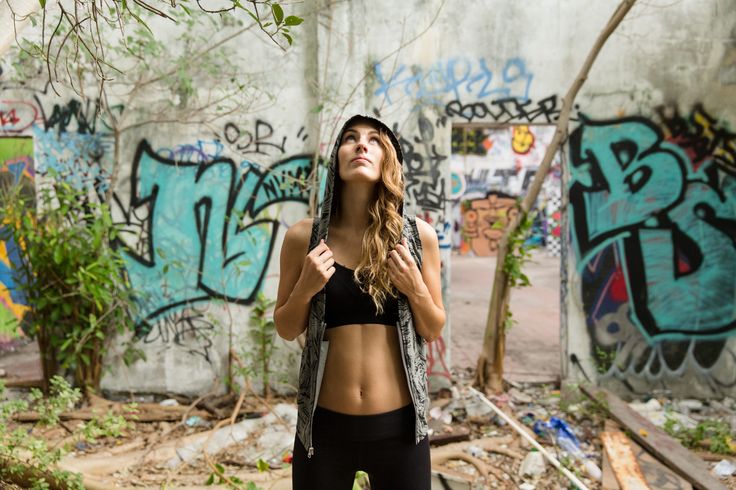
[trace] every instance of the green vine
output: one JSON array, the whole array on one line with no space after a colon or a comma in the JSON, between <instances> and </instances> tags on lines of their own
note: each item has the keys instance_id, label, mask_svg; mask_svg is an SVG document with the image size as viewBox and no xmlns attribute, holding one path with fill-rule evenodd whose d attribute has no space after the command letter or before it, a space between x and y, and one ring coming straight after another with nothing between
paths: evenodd
<instances>
[{"instance_id":1,"label":"green vine","mask_svg":"<svg viewBox=\"0 0 736 490\"><path fill-rule=\"evenodd\" d=\"M525 214L519 208L518 212L522 213L522 217L517 228L508 237L507 251L504 261L503 270L508 279L508 288L518 288L531 286L530 278L523 271L524 266L531 258L531 251L534 247L526 243L529 235L531 231L536 213L530 212ZM504 322L504 326L505 330L510 329L516 322L511 311L507 306ZM506 220L499 220L494 226L494 228L505 228L506 224Z\"/></svg>"}]
</instances>

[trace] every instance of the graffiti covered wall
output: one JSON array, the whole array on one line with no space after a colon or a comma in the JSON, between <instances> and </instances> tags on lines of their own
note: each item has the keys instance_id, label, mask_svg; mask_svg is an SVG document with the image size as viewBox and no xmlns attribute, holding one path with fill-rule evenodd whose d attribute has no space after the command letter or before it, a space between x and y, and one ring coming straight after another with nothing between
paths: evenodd
<instances>
[{"instance_id":1,"label":"graffiti covered wall","mask_svg":"<svg viewBox=\"0 0 736 490\"><path fill-rule=\"evenodd\" d=\"M201 126L187 120L126 132L121 143L119 181L109 190L114 142L93 98L83 101L70 92L57 96L45 86L35 90L9 82L9 63L0 62L0 137L30 137L28 177L38 186L52 172L78 185L91 185L90 198L110 200L116 222L124 227L117 245L125 248L126 270L140 291L137 332L149 361L126 368L116 350L107 364L119 375L105 378L108 390L201 391L226 376L229 347L245 343L250 308L257 291L274 298L279 275L278 252L287 227L306 216L318 184L307 176L313 161L328 155L336 128L353 113L375 114L397 131L405 158L407 208L435 227L441 245L443 298L448 309L452 248L479 255L492 254L497 236L493 224L506 218L512 202L529 186L561 110L561 97L589 47L618 2L541 2L530 5L498 0L471 1L462 10L440 0L399 2L327 2L294 6L306 21L293 46L284 52L250 32L236 42L238 63L269 95L240 114L231 113ZM734 393L731 364L733 311L724 300L731 290L733 199L734 56L731 40L736 14L724 0L693 0L676 8L639 4L606 46L579 96L570 129L578 130L543 191L535 233L553 254L559 252L566 267L561 284L566 311L566 366L575 352L587 373L625 392L638 393L654 386L674 387L673 378L686 372L713 393ZM448 323L441 339L426 347L431 377L449 382L453 325ZM7 295L2 313L17 323L24 299ZM528 29L542 19L555 19L555 29ZM570 168L568 194L561 192L566 160ZM297 362L284 367L295 377ZM677 101L681 114L663 101ZM296 342L278 347L298 351ZM597 116L586 120L578 111Z\"/></svg>"},{"instance_id":2,"label":"graffiti covered wall","mask_svg":"<svg viewBox=\"0 0 736 490\"><path fill-rule=\"evenodd\" d=\"M736 351L733 342L736 331L736 201L736 135L698 104L684 117L673 107L659 107L653 117L628 117L611 120L584 120L570 138L570 231L579 281L581 299L591 343L591 358L602 382L631 394L646 394L652 387L677 392L715 396L729 393L736 385Z\"/></svg>"}]
</instances>

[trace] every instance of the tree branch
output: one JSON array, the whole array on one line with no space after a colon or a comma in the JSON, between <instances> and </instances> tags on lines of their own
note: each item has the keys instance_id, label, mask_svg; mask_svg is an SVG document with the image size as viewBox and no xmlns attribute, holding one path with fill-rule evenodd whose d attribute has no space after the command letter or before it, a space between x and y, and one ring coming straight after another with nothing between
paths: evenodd
<instances>
[{"instance_id":1,"label":"tree branch","mask_svg":"<svg viewBox=\"0 0 736 490\"><path fill-rule=\"evenodd\" d=\"M562 107L557 123L554 137L547 149L534 178L520 206L520 212L511 219L499 243L495 273L484 337L483 349L477 364L474 385L487 392L503 392L503 360L505 349L505 336L504 323L510 295L509 277L504 268L506 257L509 252L509 241L535 202L555 155L567 137L567 129L575 97L584 83L595 60L608 39L634 5L637 0L622 0L596 39L579 72L562 101Z\"/></svg>"}]
</instances>

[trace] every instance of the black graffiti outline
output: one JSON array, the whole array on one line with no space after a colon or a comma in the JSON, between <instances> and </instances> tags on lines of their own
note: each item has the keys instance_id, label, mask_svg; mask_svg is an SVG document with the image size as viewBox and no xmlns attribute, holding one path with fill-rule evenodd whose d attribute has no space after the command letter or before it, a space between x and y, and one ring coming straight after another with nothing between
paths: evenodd
<instances>
[{"instance_id":1,"label":"black graffiti outline","mask_svg":"<svg viewBox=\"0 0 736 490\"><path fill-rule=\"evenodd\" d=\"M269 155L269 153L261 148L262 146L277 149L282 155L286 152L285 148L287 137L283 135L280 143L269 141L275 134L274 126L262 119L256 119L254 125L253 131L240 129L234 122L227 122L224 127L223 131L224 140L235 147L243 155L256 153L255 154ZM301 134L304 128L302 127L296 137L298 137L306 139L307 135L303 136ZM245 142L238 143L241 137L245 138ZM219 134L214 135L219 139L223 139ZM255 149L250 149L253 145Z\"/></svg>"},{"instance_id":2,"label":"black graffiti outline","mask_svg":"<svg viewBox=\"0 0 736 490\"><path fill-rule=\"evenodd\" d=\"M629 275L629 284L633 298L631 302L640 324L650 337L671 334L680 334L692 337L708 337L725 334L736 328L736 320L728 324L698 332L685 329L663 329L659 327L648 306L648 290L639 231L642 227L641 223L636 223L605 232L591 238L584 212L578 209L584 209L584 195L589 192L610 190L600 172L600 165L595 156L589 152L585 155L581 155L582 135L586 127L621 125L631 123L643 124L654 131L657 139L650 147L635 153L639 159L655 153L666 153L674 158L685 176L687 166L678 153L661 145L666 142L661 129L646 118L636 116L614 119L593 121L582 115L584 121L569 137L571 165L575 167L590 165L592 180L591 185L586 187L576 181L569 188L569 198L573 211L571 219L575 227L575 238L582 256L615 236L621 237ZM661 229L669 229L673 231L672 246L674 250L696 257L699 252L698 244L680 239L686 235L674 232L678 228L667 216L668 212L684 202L688 182L687 180L680 190L678 195L667 207L660 209L656 216ZM707 184L718 193L719 187L717 176L710 172ZM636 143L629 141L632 146Z\"/></svg>"},{"instance_id":3,"label":"black graffiti outline","mask_svg":"<svg viewBox=\"0 0 736 490\"><path fill-rule=\"evenodd\" d=\"M418 124L423 135L413 137L414 143L398 133L398 124L394 124L393 131L399 135L398 140L403 154L405 190L413 203L419 207L425 209L444 212L444 205L448 200L446 194L446 179L441 175L440 164L449 157L438 152L436 145L426 138L433 135L434 131L432 124L420 114ZM414 144L419 144L423 145L427 154L425 155L416 150Z\"/></svg>"},{"instance_id":4,"label":"black graffiti outline","mask_svg":"<svg viewBox=\"0 0 736 490\"><path fill-rule=\"evenodd\" d=\"M534 101L517 97L510 97L495 99L489 102L479 101L464 103L458 99L448 102L445 106L445 116L451 118L455 117L471 122L476 119L489 119L494 122L507 123L514 121L523 121L529 123L533 123L544 116L544 123L554 123L558 120L561 109L558 105L558 96L554 94L537 101L535 106L531 107ZM573 113L570 120L577 121L577 116ZM578 110L579 106L575 105L574 110Z\"/></svg>"},{"instance_id":5,"label":"black graffiti outline","mask_svg":"<svg viewBox=\"0 0 736 490\"><path fill-rule=\"evenodd\" d=\"M171 341L178 346L187 348L188 353L201 356L211 364L210 351L214 344L209 335L215 331L215 325L207 320L204 312L193 307L186 310L165 316L157 321L154 325L147 322L147 333L140 336L144 344L152 344L159 341L163 344L167 344ZM183 338L192 334L199 343L199 350L185 343Z\"/></svg>"},{"instance_id":6,"label":"black graffiti outline","mask_svg":"<svg viewBox=\"0 0 736 490\"><path fill-rule=\"evenodd\" d=\"M271 226L271 237L275 236L278 231L279 221L272 219L254 219L267 206L287 201L295 201L308 203L308 198L300 198L287 194L280 198L269 200L261 206L256 206L256 197L260 189L265 189L269 179L278 172L278 167L298 158L312 160L311 154L300 154L278 161L264 171L253 165L248 172L239 173L235 162L228 158L218 158L205 162L187 162L168 159L156 153L146 139L142 139L139 144L133 159L131 174L131 192L128 206L119 206L126 225L132 225L131 216L136 210L146 206L149 210L145 227L147 234L146 252L142 254L126 245L119 237L112 243L116 247L123 247L132 259L149 268L155 267L154 239L155 231L152 226L158 194L159 185L153 185L150 194L145 197L139 197L139 173L140 163L144 154L158 163L164 165L184 167L198 167L195 181L211 166L225 164L231 166L231 190L227 199L224 228L226 231L230 220L236 218L236 214L241 212L253 219L246 225L238 224L235 231L236 236L251 227L267 224ZM232 297L214 290L203 283L202 269L205 259L206 247L200 247L200 251L196 289L204 291L204 295L190 297L185 300L168 304L153 311L136 327L137 335L147 335L146 327L150 328L149 319L153 319L172 309L202 301L219 299L235 304L250 305L260 289L273 253L274 240L270 240L265 262L259 274L252 292L247 298ZM242 189L251 171L257 180L243 210L234 210L233 206ZM205 222L198 222L196 229L200 230L199 243L204 243L201 233L205 233L209 225L210 213L206 212ZM193 204L195 211L200 207L211 203L211 198L206 197ZM221 247L226 251L228 234L223 232ZM227 258L225 265L241 255L237 254L231 257ZM195 219L200 220L200 212L195 212Z\"/></svg>"},{"instance_id":7,"label":"black graffiti outline","mask_svg":"<svg viewBox=\"0 0 736 490\"><path fill-rule=\"evenodd\" d=\"M730 380L717 378L713 370L718 363L727 365L732 361L720 359L725 355L736 361L736 352L728 346L726 339L718 340L661 340L651 345L631 321L628 302L619 303L616 309L597 317L594 310L601 302L605 287L616 268L615 248L608 247L595 254L593 269L586 265L581 281L584 286L582 300L592 347L594 351L593 361L602 374L602 379L617 379L633 393L644 394L645 392L634 388L635 380L656 381L664 388L668 379L677 380L685 368L695 369L700 379L706 379L716 393L721 388L730 388L736 385L736 375ZM616 331L610 331L611 325L616 325ZM703 347L710 350L704 352Z\"/></svg>"}]
</instances>

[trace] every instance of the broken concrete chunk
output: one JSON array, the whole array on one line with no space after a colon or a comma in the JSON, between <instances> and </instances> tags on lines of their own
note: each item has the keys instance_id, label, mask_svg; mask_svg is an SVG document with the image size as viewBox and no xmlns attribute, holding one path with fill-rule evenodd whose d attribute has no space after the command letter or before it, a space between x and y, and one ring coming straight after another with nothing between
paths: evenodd
<instances>
[{"instance_id":1,"label":"broken concrete chunk","mask_svg":"<svg viewBox=\"0 0 736 490\"><path fill-rule=\"evenodd\" d=\"M533 401L532 397L526 394L515 388L511 388L508 393L512 398L515 401L519 403L526 404L530 403Z\"/></svg>"},{"instance_id":2,"label":"broken concrete chunk","mask_svg":"<svg viewBox=\"0 0 736 490\"><path fill-rule=\"evenodd\" d=\"M468 417L483 417L488 415L493 411L488 406L478 400L474 398L470 398L465 400L465 407L466 413Z\"/></svg>"},{"instance_id":3,"label":"broken concrete chunk","mask_svg":"<svg viewBox=\"0 0 736 490\"><path fill-rule=\"evenodd\" d=\"M727 478L735 473L736 473L736 465L732 461L724 459L719 462L713 469L713 471L718 477L723 478Z\"/></svg>"},{"instance_id":4,"label":"broken concrete chunk","mask_svg":"<svg viewBox=\"0 0 736 490\"><path fill-rule=\"evenodd\" d=\"M704 405L702 401L694 399L685 399L674 402L678 410L684 413L694 412L698 412L702 410Z\"/></svg>"},{"instance_id":5,"label":"broken concrete chunk","mask_svg":"<svg viewBox=\"0 0 736 490\"><path fill-rule=\"evenodd\" d=\"M657 399L651 399L646 403L633 402L628 404L630 408L646 418L656 426L662 428L669 419L673 419L682 427L690 429L697 426L697 422L690 417L677 411L669 410L665 410Z\"/></svg>"},{"instance_id":6,"label":"broken concrete chunk","mask_svg":"<svg viewBox=\"0 0 736 490\"><path fill-rule=\"evenodd\" d=\"M546 472L546 462L543 455L540 452L534 451L528 453L522 462L519 469L519 475L523 477L526 476L531 476L533 477L540 476Z\"/></svg>"},{"instance_id":7,"label":"broken concrete chunk","mask_svg":"<svg viewBox=\"0 0 736 490\"><path fill-rule=\"evenodd\" d=\"M176 456L168 461L167 466L171 468L176 467L183 462L191 463L202 455L202 446L207 443L206 451L210 454L214 454L228 446L245 440L251 437L260 436L245 455L268 460L279 455L283 450L292 444L296 425L297 411L296 406L289 404L280 404L273 407L273 411L263 417L255 419L245 419L235 424L221 428L211 434L205 434L185 446L176 449Z\"/></svg>"}]
</instances>

